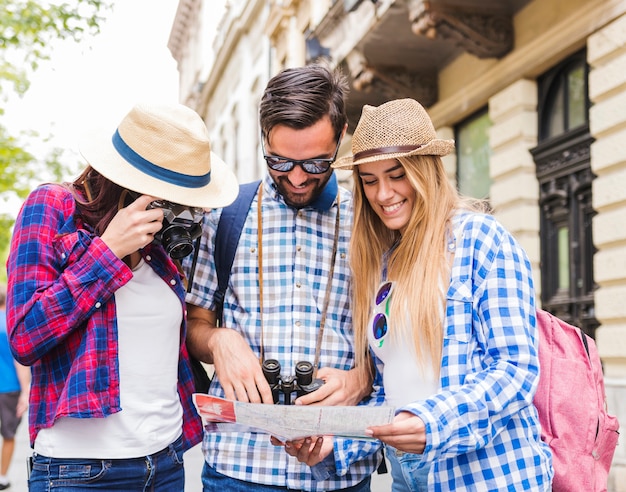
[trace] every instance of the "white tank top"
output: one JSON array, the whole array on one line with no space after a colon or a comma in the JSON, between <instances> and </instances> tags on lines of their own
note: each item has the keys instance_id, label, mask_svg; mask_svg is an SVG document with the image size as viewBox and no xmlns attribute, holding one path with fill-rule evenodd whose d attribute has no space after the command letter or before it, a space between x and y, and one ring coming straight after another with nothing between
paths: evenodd
<instances>
[{"instance_id":1,"label":"white tank top","mask_svg":"<svg viewBox=\"0 0 626 492\"><path fill-rule=\"evenodd\" d=\"M133 273L133 278L115 293L118 327L119 353L120 394L122 411L105 418L59 418L51 428L41 430L36 439L34 448L37 453L53 458L77 458L110 459L132 458L152 454L164 448L177 439L182 433L182 407L177 390L180 325L182 321L182 308L179 300L173 291L142 259Z\"/></svg>"},{"instance_id":2,"label":"white tank top","mask_svg":"<svg viewBox=\"0 0 626 492\"><path fill-rule=\"evenodd\" d=\"M384 363L383 378L383 383L385 394L385 403L396 408L401 407L409 403L426 398L436 393L437 387L431 361L427 358L420 364L417 359L413 340L405 340L393 333L394 320L386 319L386 330L380 325L374 327L373 323L376 313L372 313L367 328L368 341L371 349L378 358ZM384 307L378 311L385 311Z\"/></svg>"}]
</instances>

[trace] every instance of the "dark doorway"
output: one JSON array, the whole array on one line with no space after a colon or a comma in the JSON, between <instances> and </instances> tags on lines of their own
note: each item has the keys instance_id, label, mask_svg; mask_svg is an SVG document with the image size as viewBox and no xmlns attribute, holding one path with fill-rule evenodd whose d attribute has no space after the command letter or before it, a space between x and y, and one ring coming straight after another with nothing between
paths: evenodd
<instances>
[{"instance_id":1,"label":"dark doorway","mask_svg":"<svg viewBox=\"0 0 626 492\"><path fill-rule=\"evenodd\" d=\"M541 275L542 288L541 297L542 307L572 324L580 327L592 337L598 324L594 310L594 295L593 256L595 252L592 231L592 219L595 213L592 207L592 182L594 178L590 166L590 146L593 141L589 128L588 69L586 61L586 51L581 51L560 63L538 79L539 101L539 143L531 152L535 161L540 190L539 202L540 207Z\"/></svg>"}]
</instances>

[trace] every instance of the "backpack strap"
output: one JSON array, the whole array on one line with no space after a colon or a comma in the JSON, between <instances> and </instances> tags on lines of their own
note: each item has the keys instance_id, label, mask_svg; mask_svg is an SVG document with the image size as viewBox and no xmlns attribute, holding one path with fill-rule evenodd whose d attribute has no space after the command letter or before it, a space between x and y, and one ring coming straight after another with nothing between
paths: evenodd
<instances>
[{"instance_id":1,"label":"backpack strap","mask_svg":"<svg viewBox=\"0 0 626 492\"><path fill-rule=\"evenodd\" d=\"M234 202L222 210L215 237L214 260L218 282L218 288L214 295L216 306L217 323L222 324L224 298L229 280L230 274L236 251L246 218L252 202L259 188L260 180L252 182L240 185L238 196Z\"/></svg>"}]
</instances>

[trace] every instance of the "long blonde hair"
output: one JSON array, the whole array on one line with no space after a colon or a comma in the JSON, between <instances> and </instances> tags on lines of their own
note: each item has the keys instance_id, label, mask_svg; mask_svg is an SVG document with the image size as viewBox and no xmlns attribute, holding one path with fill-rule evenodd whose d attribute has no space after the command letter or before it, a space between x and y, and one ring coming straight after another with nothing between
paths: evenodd
<instances>
[{"instance_id":1,"label":"long blonde hair","mask_svg":"<svg viewBox=\"0 0 626 492\"><path fill-rule=\"evenodd\" d=\"M446 247L451 235L450 227L451 219L457 208L464 206L464 202L447 178L441 158L437 156L413 156L398 159L405 171L406 177L417 193L411 216L404 233L388 229L373 210L366 198L358 172L358 166L354 166L354 221L350 247L350 261L352 276L352 309L356 343L357 365L369 364L367 330L375 291L381 281L381 257L397 242L389 259L387 279L394 281L394 291L390 303L391 335L413 341L418 362L431 360L435 376L439 374L443 340L443 327L442 310L445 305L445 293L449 281L451 262ZM393 319L409 321L394 324Z\"/></svg>"}]
</instances>

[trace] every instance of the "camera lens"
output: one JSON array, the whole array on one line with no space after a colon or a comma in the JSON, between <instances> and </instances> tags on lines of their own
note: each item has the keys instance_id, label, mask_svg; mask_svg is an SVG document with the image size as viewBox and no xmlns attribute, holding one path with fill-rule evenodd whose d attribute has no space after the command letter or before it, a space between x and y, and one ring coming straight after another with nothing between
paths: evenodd
<instances>
[{"instance_id":1,"label":"camera lens","mask_svg":"<svg viewBox=\"0 0 626 492\"><path fill-rule=\"evenodd\" d=\"M181 227L172 227L162 232L162 244L169 256L174 259L181 259L187 256L193 252L193 246L190 234L187 230Z\"/></svg>"},{"instance_id":2,"label":"camera lens","mask_svg":"<svg viewBox=\"0 0 626 492\"><path fill-rule=\"evenodd\" d=\"M276 384L280 377L280 371L281 367L279 362L275 359L268 359L262 362L262 370L265 377L267 381L270 385Z\"/></svg>"},{"instance_id":3,"label":"camera lens","mask_svg":"<svg viewBox=\"0 0 626 492\"><path fill-rule=\"evenodd\" d=\"M299 385L302 386L311 384L313 379L313 365L309 362L305 361L301 361L296 364L295 369L296 378Z\"/></svg>"}]
</instances>

